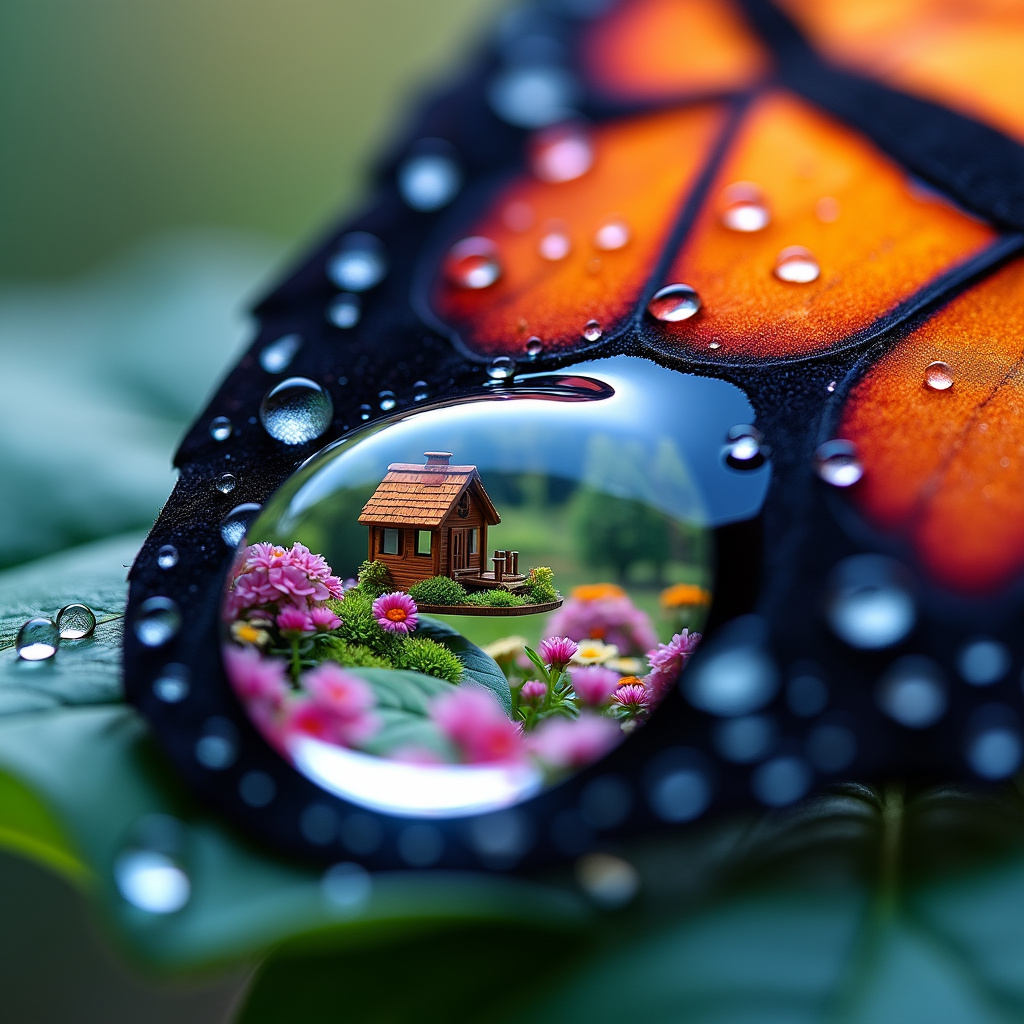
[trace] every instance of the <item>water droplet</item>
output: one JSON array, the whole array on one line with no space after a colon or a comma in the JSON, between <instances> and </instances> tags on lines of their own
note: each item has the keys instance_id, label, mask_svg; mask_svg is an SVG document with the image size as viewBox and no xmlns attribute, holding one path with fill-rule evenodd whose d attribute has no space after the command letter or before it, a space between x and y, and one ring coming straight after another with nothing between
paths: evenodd
<instances>
[{"instance_id":1,"label":"water droplet","mask_svg":"<svg viewBox=\"0 0 1024 1024\"><path fill-rule=\"evenodd\" d=\"M342 862L334 865L326 870L321 881L321 890L326 901L336 909L349 914L356 913L366 906L371 896L373 884L371 874L357 864L349 862Z\"/></svg>"},{"instance_id":2,"label":"water droplet","mask_svg":"<svg viewBox=\"0 0 1024 1024\"><path fill-rule=\"evenodd\" d=\"M499 356L494 359L488 364L486 372L488 377L494 380L504 381L509 379L514 376L516 365L512 358L505 356Z\"/></svg>"},{"instance_id":3,"label":"water droplet","mask_svg":"<svg viewBox=\"0 0 1024 1024\"><path fill-rule=\"evenodd\" d=\"M379 408L383 411L389 411L395 408L397 401L396 397L393 391L387 390L381 390L378 395Z\"/></svg>"},{"instance_id":4,"label":"water droplet","mask_svg":"<svg viewBox=\"0 0 1024 1024\"><path fill-rule=\"evenodd\" d=\"M359 406L360 419L365 422L370 419L373 411L371 406L367 404L363 404Z\"/></svg>"},{"instance_id":5,"label":"water droplet","mask_svg":"<svg viewBox=\"0 0 1024 1024\"><path fill-rule=\"evenodd\" d=\"M870 650L884 649L902 641L910 632L916 621L915 602L910 592L908 573L899 563L885 556L872 554L861 554L846 558L835 567L830 575L825 611L830 628L840 640L853 647Z\"/></svg>"},{"instance_id":6,"label":"water droplet","mask_svg":"<svg viewBox=\"0 0 1024 1024\"><path fill-rule=\"evenodd\" d=\"M770 213L762 191L756 184L749 182L736 182L724 189L719 200L721 222L726 228L737 232L750 233L762 230L770 223Z\"/></svg>"},{"instance_id":7,"label":"water droplet","mask_svg":"<svg viewBox=\"0 0 1024 1024\"><path fill-rule=\"evenodd\" d=\"M461 170L453 155L452 147L440 140L427 140L419 146L445 150L443 151L413 153L399 168L397 179L398 189L405 202L413 209L423 212L435 211L447 205L459 193L463 178Z\"/></svg>"},{"instance_id":8,"label":"water droplet","mask_svg":"<svg viewBox=\"0 0 1024 1024\"><path fill-rule=\"evenodd\" d=\"M832 486L844 488L857 483L863 477L863 467L859 459L857 450L853 442L843 439L833 439L819 446L815 453L814 460L815 470L821 479Z\"/></svg>"},{"instance_id":9,"label":"water droplet","mask_svg":"<svg viewBox=\"0 0 1024 1024\"><path fill-rule=\"evenodd\" d=\"M413 402L420 402L426 401L430 396L430 392L428 382L421 380L417 380L413 386Z\"/></svg>"},{"instance_id":10,"label":"water droplet","mask_svg":"<svg viewBox=\"0 0 1024 1024\"><path fill-rule=\"evenodd\" d=\"M888 668L880 680L875 695L877 704L886 715L907 728L921 729L929 727L939 721L946 712L948 701L945 675L939 665L930 659L919 655L909 655L899 659Z\"/></svg>"},{"instance_id":11,"label":"water droplet","mask_svg":"<svg viewBox=\"0 0 1024 1024\"><path fill-rule=\"evenodd\" d=\"M209 770L220 771L232 766L237 756L239 741L239 734L236 726L229 719L219 716L215 716L208 719L203 726L203 733L196 742L195 755L198 762Z\"/></svg>"},{"instance_id":12,"label":"water droplet","mask_svg":"<svg viewBox=\"0 0 1024 1024\"><path fill-rule=\"evenodd\" d=\"M1017 717L1009 707L999 704L989 704L978 708L970 717L967 723L965 753L968 764L982 778L993 780L1006 778L1017 772L1024 757L1024 746Z\"/></svg>"},{"instance_id":13,"label":"water droplet","mask_svg":"<svg viewBox=\"0 0 1024 1024\"><path fill-rule=\"evenodd\" d=\"M720 342L713 341L708 344L708 348L711 350L716 350L721 347Z\"/></svg>"},{"instance_id":14,"label":"water droplet","mask_svg":"<svg viewBox=\"0 0 1024 1024\"><path fill-rule=\"evenodd\" d=\"M774 697L779 687L779 671L774 661L763 647L767 637L766 625L759 617L748 615L733 620L719 630L715 644L705 651L705 657L688 668L681 681L683 693L692 705L706 712L724 717L738 717L760 710Z\"/></svg>"},{"instance_id":15,"label":"water droplet","mask_svg":"<svg viewBox=\"0 0 1024 1024\"><path fill-rule=\"evenodd\" d=\"M542 341L539 337L533 336L527 340L525 350L527 355L530 360L534 360L542 354L544 346Z\"/></svg>"},{"instance_id":16,"label":"water droplet","mask_svg":"<svg viewBox=\"0 0 1024 1024\"><path fill-rule=\"evenodd\" d=\"M219 528L222 538L229 548L236 548L243 540L247 531L261 509L261 505L254 503L244 503L235 507L221 520Z\"/></svg>"},{"instance_id":17,"label":"water droplet","mask_svg":"<svg viewBox=\"0 0 1024 1024\"><path fill-rule=\"evenodd\" d=\"M559 229L545 233L541 238L538 245L538 251L543 258L550 261L559 261L567 257L571 248L571 242L567 234Z\"/></svg>"},{"instance_id":18,"label":"water droplet","mask_svg":"<svg viewBox=\"0 0 1024 1024\"><path fill-rule=\"evenodd\" d=\"M218 416L211 421L209 430L212 438L217 441L224 441L231 437L233 426L231 420L224 416Z\"/></svg>"},{"instance_id":19,"label":"water droplet","mask_svg":"<svg viewBox=\"0 0 1024 1024\"><path fill-rule=\"evenodd\" d=\"M802 246L792 246L784 249L777 255L774 270L775 276L781 281L789 283L810 283L818 279L820 275L820 267L811 252Z\"/></svg>"},{"instance_id":20,"label":"water droplet","mask_svg":"<svg viewBox=\"0 0 1024 1024\"><path fill-rule=\"evenodd\" d=\"M737 425L728 431L725 461L731 468L742 470L756 469L765 463L767 452L763 436L757 428L749 425Z\"/></svg>"},{"instance_id":21,"label":"water droplet","mask_svg":"<svg viewBox=\"0 0 1024 1024\"><path fill-rule=\"evenodd\" d=\"M144 600L137 610L134 622L134 631L140 642L149 647L160 647L177 635L181 625L181 614L176 602L167 597L155 596Z\"/></svg>"},{"instance_id":22,"label":"water droplet","mask_svg":"<svg viewBox=\"0 0 1024 1024\"><path fill-rule=\"evenodd\" d=\"M353 232L343 237L326 265L327 277L339 288L348 292L363 292L377 285L386 275L388 268L384 247L378 238L366 232Z\"/></svg>"},{"instance_id":23,"label":"water droplet","mask_svg":"<svg viewBox=\"0 0 1024 1024\"><path fill-rule=\"evenodd\" d=\"M327 308L326 315L329 322L340 329L348 329L357 325L361 315L361 301L357 295L349 293L341 293L332 299Z\"/></svg>"},{"instance_id":24,"label":"water droplet","mask_svg":"<svg viewBox=\"0 0 1024 1024\"><path fill-rule=\"evenodd\" d=\"M999 641L988 637L973 637L961 648L957 655L957 670L965 681L974 686L989 686L1004 678L1011 668L1012 656L1006 646Z\"/></svg>"},{"instance_id":25,"label":"water droplet","mask_svg":"<svg viewBox=\"0 0 1024 1024\"><path fill-rule=\"evenodd\" d=\"M838 220L841 211L839 201L832 197L823 197L816 202L815 207L815 214L818 220L824 223L832 223Z\"/></svg>"},{"instance_id":26,"label":"water droplet","mask_svg":"<svg viewBox=\"0 0 1024 1024\"><path fill-rule=\"evenodd\" d=\"M810 766L800 758L793 756L781 756L766 762L756 769L751 780L751 786L755 796L765 805L776 807L788 805L801 798L810 787L813 777Z\"/></svg>"},{"instance_id":27,"label":"water droplet","mask_svg":"<svg viewBox=\"0 0 1024 1024\"><path fill-rule=\"evenodd\" d=\"M551 183L567 182L582 177L592 166L595 154L589 131L584 125L577 123L554 125L535 134L530 143L529 160L532 171L540 180Z\"/></svg>"},{"instance_id":28,"label":"water droplet","mask_svg":"<svg viewBox=\"0 0 1024 1024\"><path fill-rule=\"evenodd\" d=\"M676 747L665 751L655 756L645 769L644 775L647 798L653 812L662 820L672 823L679 823L697 818L706 810L712 800L712 788L706 759L698 752L688 748Z\"/></svg>"},{"instance_id":29,"label":"water droplet","mask_svg":"<svg viewBox=\"0 0 1024 1024\"><path fill-rule=\"evenodd\" d=\"M444 263L444 273L449 282L459 287L474 290L480 290L491 286L500 278L502 271L497 249L493 241L481 236L471 236L458 241L449 251Z\"/></svg>"},{"instance_id":30,"label":"water droplet","mask_svg":"<svg viewBox=\"0 0 1024 1024\"><path fill-rule=\"evenodd\" d=\"M640 877L636 868L624 859L605 853L591 853L580 858L576 864L576 875L581 887L596 904L607 909L613 909L623 907L633 900L640 888Z\"/></svg>"},{"instance_id":31,"label":"water droplet","mask_svg":"<svg viewBox=\"0 0 1024 1024\"><path fill-rule=\"evenodd\" d=\"M60 636L57 625L50 619L42 617L32 617L20 627L15 640L15 650L20 658L27 661L41 661L52 657L56 652Z\"/></svg>"},{"instance_id":32,"label":"water droplet","mask_svg":"<svg viewBox=\"0 0 1024 1024\"><path fill-rule=\"evenodd\" d=\"M647 310L655 319L666 322L680 322L693 316L701 309L701 300L694 288L684 283L676 283L664 287L658 290L648 303Z\"/></svg>"},{"instance_id":33,"label":"water droplet","mask_svg":"<svg viewBox=\"0 0 1024 1024\"><path fill-rule=\"evenodd\" d=\"M259 358L261 367L268 373L279 373L286 370L303 344L303 339L301 335L293 333L284 335L262 349Z\"/></svg>"},{"instance_id":34,"label":"water droplet","mask_svg":"<svg viewBox=\"0 0 1024 1024\"><path fill-rule=\"evenodd\" d=\"M603 333L601 326L596 320L591 319L585 325L582 332L582 337L586 340L592 342L598 341L602 337Z\"/></svg>"},{"instance_id":35,"label":"water droplet","mask_svg":"<svg viewBox=\"0 0 1024 1024\"><path fill-rule=\"evenodd\" d=\"M292 377L281 382L267 392L262 401L259 412L261 424L270 436L288 445L302 444L321 436L330 426L333 416L333 403L325 389L313 381L303 377Z\"/></svg>"},{"instance_id":36,"label":"water droplet","mask_svg":"<svg viewBox=\"0 0 1024 1024\"><path fill-rule=\"evenodd\" d=\"M837 385L837 381L832 379L826 387L826 391L829 393L834 393L836 389Z\"/></svg>"},{"instance_id":37,"label":"water droplet","mask_svg":"<svg viewBox=\"0 0 1024 1024\"><path fill-rule=\"evenodd\" d=\"M510 124L525 128L540 128L565 120L574 115L573 106L579 94L579 88L574 77L566 70L554 64L537 64L513 68L499 74L492 80L488 89L488 100L495 113Z\"/></svg>"},{"instance_id":38,"label":"water droplet","mask_svg":"<svg viewBox=\"0 0 1024 1024\"><path fill-rule=\"evenodd\" d=\"M216 489L222 494L226 495L232 492L235 488L237 484L237 479L232 473L224 473L217 477L215 484Z\"/></svg>"},{"instance_id":39,"label":"water droplet","mask_svg":"<svg viewBox=\"0 0 1024 1024\"><path fill-rule=\"evenodd\" d=\"M171 914L181 909L190 901L191 883L183 864L182 851L184 843L183 831L177 820L165 815L151 815L141 821L136 827L134 835L115 861L113 871L115 883L122 897L136 908L152 914Z\"/></svg>"},{"instance_id":40,"label":"water droplet","mask_svg":"<svg viewBox=\"0 0 1024 1024\"><path fill-rule=\"evenodd\" d=\"M924 372L924 382L927 387L936 391L945 391L953 386L954 380L951 367L943 361L933 361L926 368Z\"/></svg>"},{"instance_id":41,"label":"water droplet","mask_svg":"<svg viewBox=\"0 0 1024 1024\"><path fill-rule=\"evenodd\" d=\"M179 559L179 555L175 546L170 544L165 544L159 548L157 555L157 564L162 569L170 569L177 565Z\"/></svg>"},{"instance_id":42,"label":"water droplet","mask_svg":"<svg viewBox=\"0 0 1024 1024\"><path fill-rule=\"evenodd\" d=\"M96 625L96 616L90 607L81 603L72 603L63 607L58 611L55 621L61 639L68 640L75 640L89 636L93 631Z\"/></svg>"},{"instance_id":43,"label":"water droplet","mask_svg":"<svg viewBox=\"0 0 1024 1024\"><path fill-rule=\"evenodd\" d=\"M631 233L628 224L620 219L612 219L600 226L594 236L594 244L596 248L605 251L614 251L625 247L631 239Z\"/></svg>"},{"instance_id":44,"label":"water droplet","mask_svg":"<svg viewBox=\"0 0 1024 1024\"><path fill-rule=\"evenodd\" d=\"M191 676L187 666L180 664L172 663L166 665L154 681L152 687L154 695L160 700L166 703L180 703L189 695L191 688Z\"/></svg>"}]
</instances>

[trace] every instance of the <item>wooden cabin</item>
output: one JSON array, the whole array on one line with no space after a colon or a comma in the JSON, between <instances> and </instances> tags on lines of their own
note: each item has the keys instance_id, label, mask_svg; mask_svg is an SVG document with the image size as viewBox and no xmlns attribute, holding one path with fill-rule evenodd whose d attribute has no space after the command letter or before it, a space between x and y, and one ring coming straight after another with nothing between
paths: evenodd
<instances>
[{"instance_id":1,"label":"wooden cabin","mask_svg":"<svg viewBox=\"0 0 1024 1024\"><path fill-rule=\"evenodd\" d=\"M448 576L467 583L485 579L488 527L499 524L500 517L485 489L476 466L450 464L451 452L425 452L426 464L393 464L364 507L358 521L369 528L368 557L386 565L396 586L404 590L422 580L435 576Z\"/></svg>"}]
</instances>

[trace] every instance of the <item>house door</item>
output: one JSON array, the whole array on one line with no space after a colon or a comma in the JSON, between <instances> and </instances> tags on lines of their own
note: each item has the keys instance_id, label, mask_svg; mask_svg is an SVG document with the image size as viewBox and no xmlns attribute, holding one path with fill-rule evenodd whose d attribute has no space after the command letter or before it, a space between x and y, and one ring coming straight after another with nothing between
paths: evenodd
<instances>
[{"instance_id":1,"label":"house door","mask_svg":"<svg viewBox=\"0 0 1024 1024\"><path fill-rule=\"evenodd\" d=\"M462 570L468 568L468 531L463 529L453 529L452 533L451 546L452 550L451 557L451 563L453 571Z\"/></svg>"}]
</instances>

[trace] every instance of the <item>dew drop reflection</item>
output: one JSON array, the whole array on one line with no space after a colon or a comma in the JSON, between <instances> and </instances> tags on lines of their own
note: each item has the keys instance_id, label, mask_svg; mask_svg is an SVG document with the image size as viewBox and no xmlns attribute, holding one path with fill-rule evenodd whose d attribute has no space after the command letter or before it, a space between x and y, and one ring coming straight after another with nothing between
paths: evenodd
<instances>
[{"instance_id":1,"label":"dew drop reflection","mask_svg":"<svg viewBox=\"0 0 1024 1024\"><path fill-rule=\"evenodd\" d=\"M808 791L813 780L813 774L809 765L801 758L789 754L771 759L758 767L754 772L751 779L751 787L756 798L762 803L770 807L781 807L791 804L803 797Z\"/></svg>"},{"instance_id":2,"label":"dew drop reflection","mask_svg":"<svg viewBox=\"0 0 1024 1024\"><path fill-rule=\"evenodd\" d=\"M96 625L96 616L90 607L81 603L72 603L63 607L58 611L55 621L61 640L75 640L84 638L93 633Z\"/></svg>"},{"instance_id":3,"label":"dew drop reflection","mask_svg":"<svg viewBox=\"0 0 1024 1024\"><path fill-rule=\"evenodd\" d=\"M177 565L179 558L178 552L175 546L170 544L165 544L158 549L157 558L157 563L160 569L170 569Z\"/></svg>"},{"instance_id":4,"label":"dew drop reflection","mask_svg":"<svg viewBox=\"0 0 1024 1024\"><path fill-rule=\"evenodd\" d=\"M903 566L888 557L874 554L850 556L838 564L830 575L829 594L826 603L826 617L834 635L852 647L870 650L884 649L900 642L909 634L915 623L917 615L914 597L910 594L908 573Z\"/></svg>"},{"instance_id":5,"label":"dew drop reflection","mask_svg":"<svg viewBox=\"0 0 1024 1024\"><path fill-rule=\"evenodd\" d=\"M716 724L712 734L713 742L718 753L725 759L738 764L748 764L756 762L767 756L774 747L777 737L777 729L773 719L763 715L752 715L739 718L726 720Z\"/></svg>"},{"instance_id":6,"label":"dew drop reflection","mask_svg":"<svg viewBox=\"0 0 1024 1024\"><path fill-rule=\"evenodd\" d=\"M714 646L683 675L682 689L689 702L701 710L720 716L740 716L759 710L775 696L779 686L779 671L773 659L762 647L766 634L766 627L759 617L747 616L730 622L717 633Z\"/></svg>"},{"instance_id":7,"label":"dew drop reflection","mask_svg":"<svg viewBox=\"0 0 1024 1024\"><path fill-rule=\"evenodd\" d=\"M461 188L463 178L461 169L455 159L450 147L438 140L422 143L421 147L444 147L445 152L421 152L411 155L399 168L397 180L399 191L407 205L421 212L430 212L441 209L453 200Z\"/></svg>"},{"instance_id":8,"label":"dew drop reflection","mask_svg":"<svg viewBox=\"0 0 1024 1024\"><path fill-rule=\"evenodd\" d=\"M327 275L336 286L347 292L362 292L371 289L383 280L389 268L383 244L375 236L365 232L353 232L343 237L328 261L326 268Z\"/></svg>"},{"instance_id":9,"label":"dew drop reflection","mask_svg":"<svg viewBox=\"0 0 1024 1024\"><path fill-rule=\"evenodd\" d=\"M19 628L15 641L15 649L19 658L26 661L42 661L53 657L56 652L60 636L57 625L50 619L43 617L32 617Z\"/></svg>"},{"instance_id":10,"label":"dew drop reflection","mask_svg":"<svg viewBox=\"0 0 1024 1024\"><path fill-rule=\"evenodd\" d=\"M994 684L1006 676L1011 668L1012 660L1010 653L1006 646L999 641L988 637L976 637L969 640L960 650L957 655L957 670L965 681L974 686L986 686Z\"/></svg>"},{"instance_id":11,"label":"dew drop reflection","mask_svg":"<svg viewBox=\"0 0 1024 1024\"><path fill-rule=\"evenodd\" d=\"M1017 717L1011 709L1003 705L991 704L977 709L968 720L966 732L965 753L966 760L975 773L982 778L992 781L1007 778L1018 771L1024 758L1024 742Z\"/></svg>"},{"instance_id":12,"label":"dew drop reflection","mask_svg":"<svg viewBox=\"0 0 1024 1024\"><path fill-rule=\"evenodd\" d=\"M880 678L876 691L876 701L881 710L896 722L908 728L919 729L927 728L937 723L945 714L948 703L946 677L940 666L932 659L919 655L907 655L894 662Z\"/></svg>"},{"instance_id":13,"label":"dew drop reflection","mask_svg":"<svg viewBox=\"0 0 1024 1024\"><path fill-rule=\"evenodd\" d=\"M144 600L137 610L133 625L135 635L142 644L152 648L163 646L176 636L181 626L181 612L176 602L166 597L156 596Z\"/></svg>"},{"instance_id":14,"label":"dew drop reflection","mask_svg":"<svg viewBox=\"0 0 1024 1024\"><path fill-rule=\"evenodd\" d=\"M333 403L327 391L314 381L301 377L292 377L281 382L268 391L261 403L259 412L261 424L271 437L288 445L304 444L321 436L328 428L333 418Z\"/></svg>"},{"instance_id":15,"label":"dew drop reflection","mask_svg":"<svg viewBox=\"0 0 1024 1024\"><path fill-rule=\"evenodd\" d=\"M179 912L189 901L192 889L191 881L184 864L185 833L179 822L168 815L150 815L138 822L121 852L116 857L113 868L114 881L122 897L137 909L157 916Z\"/></svg>"},{"instance_id":16,"label":"dew drop reflection","mask_svg":"<svg viewBox=\"0 0 1024 1024\"><path fill-rule=\"evenodd\" d=\"M274 374L284 372L290 365L303 343L303 338L300 334L291 333L282 336L270 343L261 350L259 358L260 365L266 372Z\"/></svg>"}]
</instances>

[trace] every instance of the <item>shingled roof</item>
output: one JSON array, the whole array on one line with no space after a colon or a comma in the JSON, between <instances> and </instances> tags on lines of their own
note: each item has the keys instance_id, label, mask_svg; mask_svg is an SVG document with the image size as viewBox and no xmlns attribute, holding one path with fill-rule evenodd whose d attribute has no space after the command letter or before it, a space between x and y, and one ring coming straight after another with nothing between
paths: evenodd
<instances>
[{"instance_id":1,"label":"shingled roof","mask_svg":"<svg viewBox=\"0 0 1024 1024\"><path fill-rule=\"evenodd\" d=\"M462 493L472 486L483 508L483 516L490 526L497 524L500 518L483 486L476 465L449 465L450 453L426 452L427 464L390 464L386 475L364 507L358 521L364 525L413 526L431 529L438 527L453 509Z\"/></svg>"}]
</instances>

